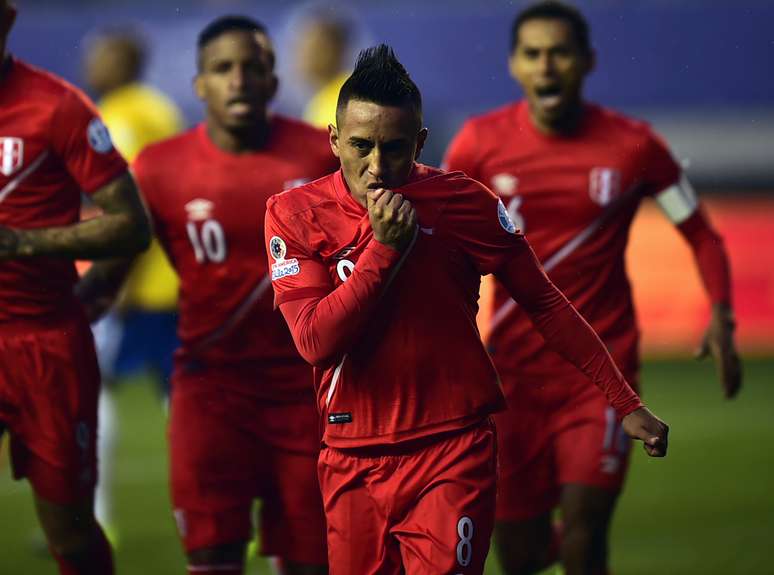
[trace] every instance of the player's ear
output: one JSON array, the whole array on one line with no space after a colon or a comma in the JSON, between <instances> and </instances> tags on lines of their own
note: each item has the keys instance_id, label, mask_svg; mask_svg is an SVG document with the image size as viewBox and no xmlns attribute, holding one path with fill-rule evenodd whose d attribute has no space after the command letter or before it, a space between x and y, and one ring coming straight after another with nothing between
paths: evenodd
<instances>
[{"instance_id":1,"label":"player's ear","mask_svg":"<svg viewBox=\"0 0 774 575\"><path fill-rule=\"evenodd\" d=\"M418 159L421 153L427 138L428 134L428 129L424 126L419 132L417 136L417 143L416 150L414 158L416 160Z\"/></svg>"},{"instance_id":2,"label":"player's ear","mask_svg":"<svg viewBox=\"0 0 774 575\"><path fill-rule=\"evenodd\" d=\"M517 58L516 53L517 51L515 47L508 57L508 66L509 74L511 78L520 83L517 70Z\"/></svg>"},{"instance_id":3,"label":"player's ear","mask_svg":"<svg viewBox=\"0 0 774 575\"><path fill-rule=\"evenodd\" d=\"M193 78L192 82L194 93L196 94L197 98L203 101L205 98L205 92L203 79L201 74L197 73L197 75Z\"/></svg>"},{"instance_id":4,"label":"player's ear","mask_svg":"<svg viewBox=\"0 0 774 575\"><path fill-rule=\"evenodd\" d=\"M328 127L329 137L329 141L332 152L336 158L340 158L339 145L338 131L337 127L333 124L329 124Z\"/></svg>"}]
</instances>

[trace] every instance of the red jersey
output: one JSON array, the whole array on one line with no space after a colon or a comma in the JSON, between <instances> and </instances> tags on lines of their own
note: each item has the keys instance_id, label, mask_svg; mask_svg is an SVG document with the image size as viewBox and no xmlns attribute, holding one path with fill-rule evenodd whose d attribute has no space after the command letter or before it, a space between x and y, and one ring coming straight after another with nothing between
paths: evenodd
<instances>
[{"instance_id":1,"label":"red jersey","mask_svg":"<svg viewBox=\"0 0 774 575\"><path fill-rule=\"evenodd\" d=\"M330 149L326 133L300 122L273 115L267 142L262 150L237 155L222 151L211 142L204 123L183 134L150 146L140 154L132 168L151 214L156 234L180 277L179 325L178 331L181 342L178 358L218 366L252 363L259 369L302 363L281 315L273 309L267 262L262 240L266 201L272 195L335 170L337 162ZM256 382L255 391L264 395L272 381Z\"/></svg>"},{"instance_id":2,"label":"red jersey","mask_svg":"<svg viewBox=\"0 0 774 575\"><path fill-rule=\"evenodd\" d=\"M0 225L20 229L42 228L70 225L79 222L82 192L93 193L126 171L126 164L113 147L109 134L99 117L94 106L82 92L58 77L13 58L7 58L0 79ZM72 288L77 279L74 263L62 258L38 257L0 261L0 321L29 317L41 317L73 305Z\"/></svg>"},{"instance_id":3,"label":"red jersey","mask_svg":"<svg viewBox=\"0 0 774 575\"><path fill-rule=\"evenodd\" d=\"M297 344L316 365L315 380L319 408L327 424L323 439L329 446L344 447L393 443L464 427L505 406L493 365L481 343L475 321L480 275L496 272L508 284L512 294L525 304L544 330L566 335L583 339L565 315L558 326L554 321L565 311L578 317L541 271L523 235L516 230L501 203L487 188L457 172L451 174L416 164L409 183L399 189L417 211L419 226L413 245L402 255L374 239L367 211L351 195L340 171L317 181L271 198L267 205L266 241L272 260L272 276L276 302L285 312L291 302L316 301L311 313L288 319ZM608 371L617 400L627 413L641 404L622 379ZM305 329L336 313L339 321L325 324L328 331ZM590 353L583 357L592 362L599 360ZM579 347L563 340L568 349Z\"/></svg>"},{"instance_id":4,"label":"red jersey","mask_svg":"<svg viewBox=\"0 0 774 575\"><path fill-rule=\"evenodd\" d=\"M489 186L500 196L517 224L522 228L550 277L601 337L617 363L627 374L638 368L638 331L624 257L630 225L641 200L677 183L682 172L662 141L645 125L594 105L586 105L581 125L574 135L557 137L542 134L533 125L526 102L519 102L467 121L450 146L445 160L450 169L458 169ZM498 369L538 375L556 375L575 371L573 366L562 360L533 329L526 311L514 303L503 285L496 286L489 344Z\"/></svg>"}]
</instances>

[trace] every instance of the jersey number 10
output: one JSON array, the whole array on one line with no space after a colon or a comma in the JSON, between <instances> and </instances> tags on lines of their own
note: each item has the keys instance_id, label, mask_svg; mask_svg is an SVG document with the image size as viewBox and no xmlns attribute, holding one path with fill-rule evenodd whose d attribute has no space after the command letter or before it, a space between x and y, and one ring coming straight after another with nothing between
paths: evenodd
<instances>
[{"instance_id":1,"label":"jersey number 10","mask_svg":"<svg viewBox=\"0 0 774 575\"><path fill-rule=\"evenodd\" d=\"M193 248L196 261L201 264L209 262L216 263L221 263L226 259L227 253L225 234L221 225L217 220L209 219L204 221L199 229L196 222L189 221L186 226L188 236Z\"/></svg>"}]
</instances>

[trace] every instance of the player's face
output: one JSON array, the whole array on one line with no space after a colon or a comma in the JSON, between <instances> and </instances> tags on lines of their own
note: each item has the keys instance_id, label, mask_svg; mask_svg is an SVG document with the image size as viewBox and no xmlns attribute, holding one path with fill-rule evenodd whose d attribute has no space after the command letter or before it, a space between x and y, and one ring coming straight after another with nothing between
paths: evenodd
<instances>
[{"instance_id":1,"label":"player's face","mask_svg":"<svg viewBox=\"0 0 774 575\"><path fill-rule=\"evenodd\" d=\"M0 0L0 57L4 56L7 38L15 20L16 14L16 9L5 0Z\"/></svg>"},{"instance_id":2,"label":"player's face","mask_svg":"<svg viewBox=\"0 0 774 575\"><path fill-rule=\"evenodd\" d=\"M235 130L248 129L265 121L268 104L276 93L277 79L273 71L273 52L269 50L270 44L267 37L263 34L244 31L226 32L213 40L203 48L200 56L200 70L195 80L195 87L198 97L206 103L209 121L226 130Z\"/></svg>"},{"instance_id":3,"label":"player's face","mask_svg":"<svg viewBox=\"0 0 774 575\"><path fill-rule=\"evenodd\" d=\"M567 22L557 19L536 19L527 21L519 28L517 44L509 60L510 73L522 87L530 107L531 115L540 128L561 129L566 122L572 120L579 109L584 78L593 67L593 56L584 52L575 39L572 28Z\"/></svg>"},{"instance_id":4,"label":"player's face","mask_svg":"<svg viewBox=\"0 0 774 575\"><path fill-rule=\"evenodd\" d=\"M380 188L392 189L402 186L408 181L414 161L418 158L427 136L427 130L419 124L416 113L408 107L384 106L372 102L351 100L338 116L338 126L329 126L331 147L335 156L340 159L344 177L354 198L364 205L367 191Z\"/></svg>"}]
</instances>

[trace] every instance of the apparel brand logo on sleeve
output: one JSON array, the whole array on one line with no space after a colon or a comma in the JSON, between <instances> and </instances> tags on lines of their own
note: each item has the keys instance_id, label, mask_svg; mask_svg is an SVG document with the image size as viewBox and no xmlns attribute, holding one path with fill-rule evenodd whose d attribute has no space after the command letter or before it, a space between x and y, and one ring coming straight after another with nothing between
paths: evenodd
<instances>
[{"instance_id":1,"label":"apparel brand logo on sleeve","mask_svg":"<svg viewBox=\"0 0 774 575\"><path fill-rule=\"evenodd\" d=\"M517 228L506 208L502 201L503 200L498 200L498 219L500 224L506 232L513 234L515 233Z\"/></svg>"},{"instance_id":2,"label":"apparel brand logo on sleeve","mask_svg":"<svg viewBox=\"0 0 774 575\"><path fill-rule=\"evenodd\" d=\"M205 199L194 199L184 205L185 209L188 215L188 219L192 221L201 221L210 219L214 208L214 203Z\"/></svg>"},{"instance_id":3,"label":"apparel brand logo on sleeve","mask_svg":"<svg viewBox=\"0 0 774 575\"><path fill-rule=\"evenodd\" d=\"M5 176L10 176L21 168L23 161L23 155L24 147L22 139L14 137L0 137L0 172Z\"/></svg>"},{"instance_id":4,"label":"apparel brand logo on sleeve","mask_svg":"<svg viewBox=\"0 0 774 575\"><path fill-rule=\"evenodd\" d=\"M97 152L103 154L110 152L113 148L113 144L108 130L100 118L93 118L88 125L87 130L87 138L90 146Z\"/></svg>"},{"instance_id":5,"label":"apparel brand logo on sleeve","mask_svg":"<svg viewBox=\"0 0 774 575\"><path fill-rule=\"evenodd\" d=\"M300 265L297 258L285 259L287 252L287 247L285 241L281 238L277 236L273 236L269 242L269 251L271 256L275 259L275 263L271 265L272 271L271 276L272 282L286 277L296 275L300 272Z\"/></svg>"},{"instance_id":6,"label":"apparel brand logo on sleeve","mask_svg":"<svg viewBox=\"0 0 774 575\"><path fill-rule=\"evenodd\" d=\"M342 424L351 423L353 419L351 412L341 412L339 413L330 413L328 416L328 424Z\"/></svg>"},{"instance_id":7,"label":"apparel brand logo on sleeve","mask_svg":"<svg viewBox=\"0 0 774 575\"><path fill-rule=\"evenodd\" d=\"M589 178L589 194L591 199L600 206L605 206L609 204L619 196L621 192L621 175L619 170L607 167L595 167L590 171Z\"/></svg>"},{"instance_id":8,"label":"apparel brand logo on sleeve","mask_svg":"<svg viewBox=\"0 0 774 575\"><path fill-rule=\"evenodd\" d=\"M501 173L493 176L491 180L492 187L497 194L501 196L508 197L515 195L517 191L519 181L517 177L507 173Z\"/></svg>"}]
</instances>

